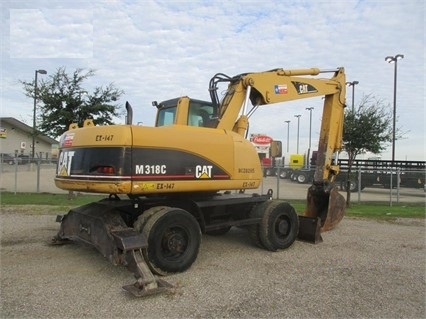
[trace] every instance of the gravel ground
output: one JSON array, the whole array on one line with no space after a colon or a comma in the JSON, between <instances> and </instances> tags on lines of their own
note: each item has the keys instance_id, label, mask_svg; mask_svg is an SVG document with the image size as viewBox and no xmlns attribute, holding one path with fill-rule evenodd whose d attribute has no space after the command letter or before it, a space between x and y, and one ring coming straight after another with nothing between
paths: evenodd
<instances>
[{"instance_id":1,"label":"gravel ground","mask_svg":"<svg viewBox=\"0 0 426 319\"><path fill-rule=\"evenodd\" d=\"M57 233L59 225L52 214L43 214L43 207L2 206L1 225L1 318L233 318L425 318L425 229L424 220L408 219L381 221L347 218L334 231L324 234L324 243L314 245L298 241L289 249L274 253L257 248L249 242L247 233L241 229L232 229L228 234L218 237L204 236L198 258L189 271L164 278L176 287L167 293L141 299L133 297L121 289L122 285L135 282L132 276L123 266L114 266L93 249L77 245L49 246L47 241Z\"/></svg>"}]
</instances>

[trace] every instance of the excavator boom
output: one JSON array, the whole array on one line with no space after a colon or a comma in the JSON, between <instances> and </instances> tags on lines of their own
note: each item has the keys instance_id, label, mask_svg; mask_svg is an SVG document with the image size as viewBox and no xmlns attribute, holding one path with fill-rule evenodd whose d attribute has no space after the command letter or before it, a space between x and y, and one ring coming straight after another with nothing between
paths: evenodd
<instances>
[{"instance_id":1,"label":"excavator boom","mask_svg":"<svg viewBox=\"0 0 426 319\"><path fill-rule=\"evenodd\" d=\"M339 223L344 214L344 199L333 186L333 182L339 171L339 167L333 164L333 158L341 150L342 144L343 125L345 101L345 75L343 67L333 70L320 70L317 68L289 70L278 69L264 72L243 74L233 77L227 77L222 74L216 76L210 81L211 85L210 90L213 102L218 103L217 93L217 82L229 82L229 87L220 105L218 129L232 129L237 133L244 136L247 132L249 115L248 102L250 100L254 108L263 105L319 96L324 96L324 102L316 168L313 184L308 191L305 217L318 217L321 221L321 231L329 230ZM322 79L307 77L331 72L335 74L329 79Z\"/></svg>"}]
</instances>

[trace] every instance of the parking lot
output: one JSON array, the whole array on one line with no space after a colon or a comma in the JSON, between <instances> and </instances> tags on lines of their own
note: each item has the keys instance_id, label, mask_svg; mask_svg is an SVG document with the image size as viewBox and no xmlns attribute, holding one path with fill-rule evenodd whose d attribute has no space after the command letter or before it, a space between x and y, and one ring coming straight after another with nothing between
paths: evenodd
<instances>
[{"instance_id":1,"label":"parking lot","mask_svg":"<svg viewBox=\"0 0 426 319\"><path fill-rule=\"evenodd\" d=\"M164 277L175 287L163 294L142 299L135 298L120 288L134 281L132 276L123 266L113 266L94 249L75 244L50 247L49 242L59 229L59 224L55 222L55 214L65 214L64 208L25 205L21 206L1 206L1 318L130 318L134 317L157 318L412 318L422 318L425 314L425 219L395 219L388 221L378 221L345 217L336 229L323 235L324 242L316 245L298 241L289 249L273 253L258 248L250 242L245 230L236 228L221 237L203 236L199 257L188 271ZM40 178L40 192L60 193L53 183L54 168L45 168L39 172L23 164L16 173L2 171L0 187L11 192L15 187L24 192L34 192L38 173ZM271 187L280 198L304 199L308 185L267 177L256 192L265 192ZM419 189L400 189L400 200L424 203L425 193ZM389 200L389 190L372 188L363 190L363 200Z\"/></svg>"},{"instance_id":2,"label":"parking lot","mask_svg":"<svg viewBox=\"0 0 426 319\"><path fill-rule=\"evenodd\" d=\"M163 278L175 286L166 293L139 299L128 294L120 286L134 282L131 274L122 266L113 266L94 249L74 244L62 246L49 246L49 239L57 233L59 225L55 221L55 214L42 206L2 206L1 221L1 318L8 318L260 318L423 318L425 313L425 229L424 220L395 220L391 222L381 222L361 219L345 218L337 229L323 235L325 242L315 245L298 241L288 249L273 253L255 247L249 240L245 230L236 228L221 237L203 236L200 252L196 261L188 271Z\"/></svg>"}]
</instances>

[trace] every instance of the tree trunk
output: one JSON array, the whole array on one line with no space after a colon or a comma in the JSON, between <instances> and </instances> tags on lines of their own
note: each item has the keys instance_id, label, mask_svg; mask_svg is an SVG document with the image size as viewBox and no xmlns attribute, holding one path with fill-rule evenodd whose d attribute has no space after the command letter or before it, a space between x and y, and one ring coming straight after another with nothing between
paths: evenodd
<instances>
[{"instance_id":1,"label":"tree trunk","mask_svg":"<svg viewBox=\"0 0 426 319\"><path fill-rule=\"evenodd\" d=\"M348 168L346 184L346 208L350 208L351 192L350 188L351 182L351 180L350 182L352 168L353 158L351 154L349 154L348 159Z\"/></svg>"}]
</instances>

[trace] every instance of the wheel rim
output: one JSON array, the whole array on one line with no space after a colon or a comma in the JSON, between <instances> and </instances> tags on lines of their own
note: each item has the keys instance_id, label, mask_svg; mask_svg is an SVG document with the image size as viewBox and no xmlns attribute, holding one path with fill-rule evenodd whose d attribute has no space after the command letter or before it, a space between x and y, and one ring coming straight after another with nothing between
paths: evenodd
<instances>
[{"instance_id":1,"label":"wheel rim","mask_svg":"<svg viewBox=\"0 0 426 319\"><path fill-rule=\"evenodd\" d=\"M275 231L277 238L281 239L285 239L288 235L290 231L291 226L289 220L284 216L280 216L277 220L275 224Z\"/></svg>"},{"instance_id":2,"label":"wheel rim","mask_svg":"<svg viewBox=\"0 0 426 319\"><path fill-rule=\"evenodd\" d=\"M162 258L169 260L173 260L177 259L184 254L187 250L189 242L189 235L187 231L183 228L179 227L173 227L167 229L162 236L161 245Z\"/></svg>"}]
</instances>

